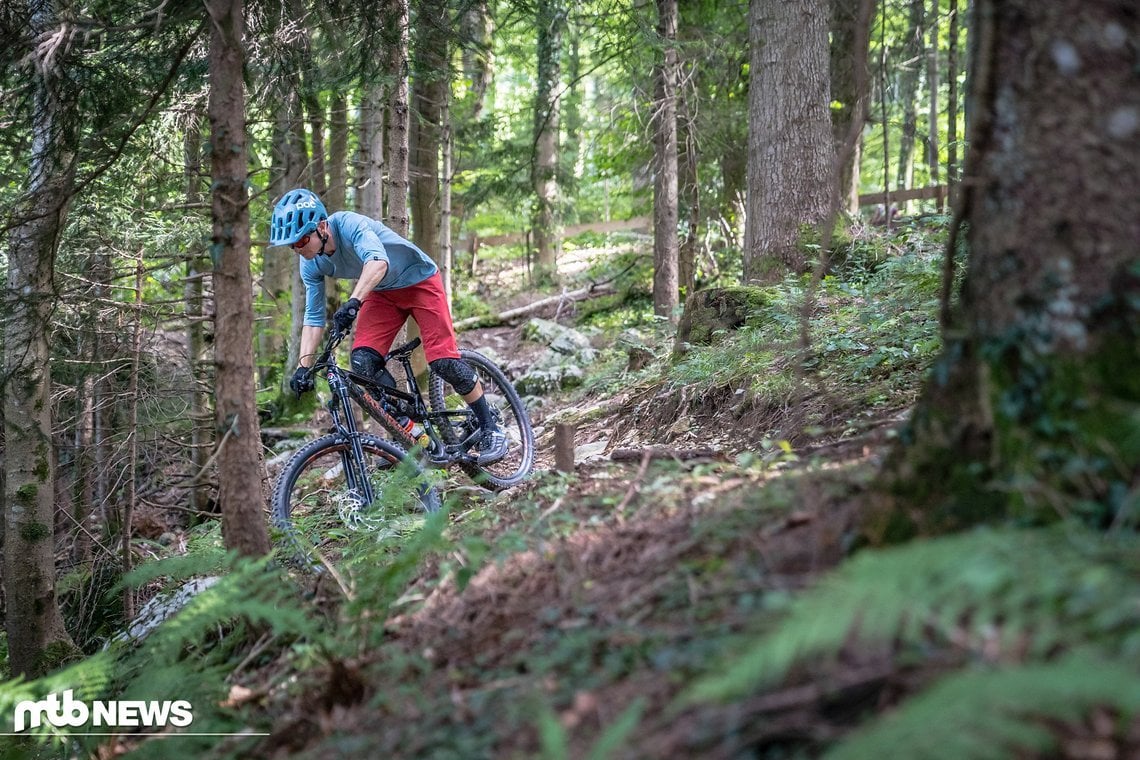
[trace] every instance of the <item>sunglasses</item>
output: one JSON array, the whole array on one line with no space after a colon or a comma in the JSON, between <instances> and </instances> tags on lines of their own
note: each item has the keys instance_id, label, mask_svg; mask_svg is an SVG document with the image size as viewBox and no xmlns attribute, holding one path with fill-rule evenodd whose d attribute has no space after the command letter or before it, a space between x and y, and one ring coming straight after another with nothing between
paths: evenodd
<instances>
[{"instance_id":1,"label":"sunglasses","mask_svg":"<svg viewBox=\"0 0 1140 760\"><path fill-rule=\"evenodd\" d=\"M309 242L312 236L312 232L304 235L291 245L291 248L298 250L304 248Z\"/></svg>"}]
</instances>

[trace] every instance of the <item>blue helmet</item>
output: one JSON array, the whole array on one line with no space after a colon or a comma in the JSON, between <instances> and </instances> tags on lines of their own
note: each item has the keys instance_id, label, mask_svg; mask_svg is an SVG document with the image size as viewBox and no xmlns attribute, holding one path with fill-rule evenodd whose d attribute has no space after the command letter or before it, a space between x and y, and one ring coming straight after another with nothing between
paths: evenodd
<instances>
[{"instance_id":1,"label":"blue helmet","mask_svg":"<svg viewBox=\"0 0 1140 760\"><path fill-rule=\"evenodd\" d=\"M307 189L300 188L287 191L275 205L272 217L269 246L291 245L306 234L314 231L320 221L326 219L328 215L325 207L317 195Z\"/></svg>"}]
</instances>

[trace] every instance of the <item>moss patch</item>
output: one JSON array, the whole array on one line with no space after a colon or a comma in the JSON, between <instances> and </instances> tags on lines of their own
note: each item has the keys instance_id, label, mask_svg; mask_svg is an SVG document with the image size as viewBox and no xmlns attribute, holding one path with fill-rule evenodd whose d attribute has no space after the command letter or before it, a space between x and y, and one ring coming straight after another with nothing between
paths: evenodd
<instances>
[{"instance_id":1,"label":"moss patch","mask_svg":"<svg viewBox=\"0 0 1140 760\"><path fill-rule=\"evenodd\" d=\"M16 502L24 506L29 506L33 505L37 497L39 488L37 485L29 483L19 487L15 493Z\"/></svg>"},{"instance_id":2,"label":"moss patch","mask_svg":"<svg viewBox=\"0 0 1140 760\"><path fill-rule=\"evenodd\" d=\"M754 320L771 299L770 293L763 288L746 286L699 290L686 302L685 309L678 326L674 351L677 356L687 351L687 345L712 345L718 342L722 336L740 328Z\"/></svg>"},{"instance_id":3,"label":"moss patch","mask_svg":"<svg viewBox=\"0 0 1140 760\"><path fill-rule=\"evenodd\" d=\"M22 539L29 543L36 543L44 540L51 536L51 531L49 527L41 523L35 522L29 522L20 526L19 532Z\"/></svg>"}]
</instances>

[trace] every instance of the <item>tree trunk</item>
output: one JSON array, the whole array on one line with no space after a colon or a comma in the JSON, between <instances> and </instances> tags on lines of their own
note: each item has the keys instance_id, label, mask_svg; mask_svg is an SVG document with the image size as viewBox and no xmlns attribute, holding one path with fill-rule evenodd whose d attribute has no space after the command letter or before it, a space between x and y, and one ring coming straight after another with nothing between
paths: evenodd
<instances>
[{"instance_id":1,"label":"tree trunk","mask_svg":"<svg viewBox=\"0 0 1140 760\"><path fill-rule=\"evenodd\" d=\"M957 128L959 104L958 87L958 56L959 12L957 0L951 0L948 51L948 100L947 104L948 122L947 147L947 182L951 207L955 207L959 179L958 164L958 133Z\"/></svg>"},{"instance_id":2,"label":"tree trunk","mask_svg":"<svg viewBox=\"0 0 1140 760\"><path fill-rule=\"evenodd\" d=\"M931 0L929 40L927 47L926 67L929 99L928 120L928 138L926 155L930 185L939 185L939 156L938 98L939 84L938 55L939 45L939 8L940 0ZM937 200L938 208L942 209L944 198L941 194Z\"/></svg>"},{"instance_id":3,"label":"tree trunk","mask_svg":"<svg viewBox=\"0 0 1140 760\"><path fill-rule=\"evenodd\" d=\"M387 12L389 34L388 73L393 82L389 102L389 161L387 226L402 236L407 236L409 227L408 208L409 164L408 47L408 25L409 13L407 0L388 0Z\"/></svg>"},{"instance_id":4,"label":"tree trunk","mask_svg":"<svg viewBox=\"0 0 1140 760\"><path fill-rule=\"evenodd\" d=\"M1007 517L1033 523L1072 516L1103 527L1125 518L1140 474L1140 425L1132 412L1140 400L1140 279L1135 250L1140 234L1140 87L1131 40L1140 39L1140 21L1131 2L1120 0L1037 2L1033 0L982 0L977 7L970 90L971 127L963 193L970 259L959 302L944 332L945 347L899 447L893 453L881 481L891 496L878 501L868 528L872 540L895 540Z\"/></svg>"},{"instance_id":5,"label":"tree trunk","mask_svg":"<svg viewBox=\"0 0 1140 760\"><path fill-rule=\"evenodd\" d=\"M383 172L385 164L384 155L384 105L382 89L378 86L370 85L365 88L359 112L358 150L356 172L356 211L374 219L383 219Z\"/></svg>"},{"instance_id":6,"label":"tree trunk","mask_svg":"<svg viewBox=\"0 0 1140 760\"><path fill-rule=\"evenodd\" d=\"M696 107L699 100L694 88L686 94L678 92L678 174L679 214L682 201L685 213L684 236L680 243L678 258L678 283L682 299L687 299L695 289L698 239L701 216L699 174L699 155L697 141ZM693 70L687 79L694 80L697 72Z\"/></svg>"},{"instance_id":7,"label":"tree trunk","mask_svg":"<svg viewBox=\"0 0 1140 760\"><path fill-rule=\"evenodd\" d=\"M388 116L390 120L388 126L389 163L387 225L398 234L407 237L409 233L408 193L409 189L409 119L408 58L409 6L407 0L388 0L387 10L389 42L389 52L387 60L388 74L392 82L389 98ZM396 335L392 345L399 345L408 340L408 323ZM403 381L401 368L394 371L398 381ZM380 351L387 353L391 346L379 347Z\"/></svg>"},{"instance_id":8,"label":"tree trunk","mask_svg":"<svg viewBox=\"0 0 1140 760\"><path fill-rule=\"evenodd\" d=\"M441 153L439 243L439 264L443 286L449 305L451 301L452 287L453 252L451 228L452 220L452 132L450 78L450 73L443 89L443 99L441 111Z\"/></svg>"},{"instance_id":9,"label":"tree trunk","mask_svg":"<svg viewBox=\"0 0 1140 760\"><path fill-rule=\"evenodd\" d=\"M581 144L584 119L582 110L583 86L581 71L581 24L567 22L568 43L566 53L566 89L560 99L563 125L565 136L560 164L571 186L568 191L572 194L579 178L583 153ZM573 209L565 209L570 218L564 218L563 222L576 223L580 220Z\"/></svg>"},{"instance_id":10,"label":"tree trunk","mask_svg":"<svg viewBox=\"0 0 1140 760\"><path fill-rule=\"evenodd\" d=\"M847 141L854 120L864 121L869 78L866 71L867 51L872 11L863 9L863 3L852 3L847 0L831 0L831 37L830 56L832 133L837 157ZM841 209L853 216L859 213L860 166L862 143L861 137L855 141L853 150L838 166L838 189L841 201ZM857 71L855 66L862 66L863 71Z\"/></svg>"},{"instance_id":11,"label":"tree trunk","mask_svg":"<svg viewBox=\"0 0 1140 760\"><path fill-rule=\"evenodd\" d=\"M537 0L537 36L538 76L534 110L534 159L532 180L536 198L536 211L533 225L536 256L535 278L539 282L557 278L557 262L561 251L558 176L560 113L556 95L560 85L561 75L560 63L563 35L566 23L566 10L561 0Z\"/></svg>"},{"instance_id":12,"label":"tree trunk","mask_svg":"<svg viewBox=\"0 0 1140 760\"><path fill-rule=\"evenodd\" d=\"M267 319L260 321L257 328L260 384L264 386L276 381L280 393L289 395L288 382L290 371L297 365L289 363L288 348L293 326L290 302L293 278L297 269L296 257L290 250L262 248L263 259L260 295L263 301L261 311ZM302 184L307 162L303 116L300 110L300 101L289 79L284 77L274 97L273 162L271 167L269 202L274 202L286 192Z\"/></svg>"},{"instance_id":13,"label":"tree trunk","mask_svg":"<svg viewBox=\"0 0 1140 760\"><path fill-rule=\"evenodd\" d=\"M896 185L900 188L907 188L911 186L914 146L917 128L916 96L923 59L923 30L925 0L910 0L908 19L908 29L902 51L903 60L899 86L899 95L903 111L903 126L899 146L899 158L896 169Z\"/></svg>"},{"instance_id":14,"label":"tree trunk","mask_svg":"<svg viewBox=\"0 0 1140 760\"><path fill-rule=\"evenodd\" d=\"M25 192L13 213L20 222L10 233L7 278L4 295L4 437L5 441L3 511L4 524L3 577L10 674L34 677L44 674L74 649L60 613L55 585L54 494L55 471L51 433L50 319L54 305L54 263L74 186L76 152L79 135L78 92L61 69L72 52L63 45L55 62L37 59L27 74L34 88L32 108L32 138L29 177ZM48 35L57 23L51 4L28 2L31 35Z\"/></svg>"},{"instance_id":15,"label":"tree trunk","mask_svg":"<svg viewBox=\"0 0 1140 760\"><path fill-rule=\"evenodd\" d=\"M676 42L678 13L676 0L657 0L658 22L658 35L663 51L656 75L656 99L654 119L655 155L654 212L654 263L653 296L655 314L675 322L678 302L678 165L676 104L678 73Z\"/></svg>"},{"instance_id":16,"label":"tree trunk","mask_svg":"<svg viewBox=\"0 0 1140 760\"><path fill-rule=\"evenodd\" d=\"M488 6L487 0L475 0L466 5L466 10L461 17L461 29L465 42L462 54L463 67L473 99L472 110L472 120L479 121L484 117L486 97L493 78L494 62L492 46L493 21Z\"/></svg>"},{"instance_id":17,"label":"tree trunk","mask_svg":"<svg viewBox=\"0 0 1140 760\"><path fill-rule=\"evenodd\" d=\"M218 445L226 450L218 458L223 537L227 548L249 556L261 556L270 551L264 512L267 490L255 399L252 325L253 321L252 299L243 80L243 47L244 17L242 0L207 0L211 32L209 54L212 196L214 281L215 293L216 408L219 431L225 431Z\"/></svg>"},{"instance_id":18,"label":"tree trunk","mask_svg":"<svg viewBox=\"0 0 1140 760\"><path fill-rule=\"evenodd\" d=\"M186 278L184 286L184 314L186 318L187 353L188 403L190 422L190 477L197 477L203 468L212 439L208 396L205 389L209 386L202 374L205 345L203 325L204 277L208 268L198 256L193 255L186 261ZM186 200L190 207L202 201L201 186L201 113L196 111L191 123L187 125L184 141ZM194 481L189 494L189 507L194 512L202 511L205 506L201 491L201 479Z\"/></svg>"},{"instance_id":19,"label":"tree trunk","mask_svg":"<svg viewBox=\"0 0 1140 760\"><path fill-rule=\"evenodd\" d=\"M314 81L315 75L310 74L306 79L302 92L303 105L309 124L309 134L311 146L309 168L309 188L327 203L328 180L326 171L324 138L325 112L318 93L314 89L319 85ZM313 65L310 60L309 65Z\"/></svg>"},{"instance_id":20,"label":"tree trunk","mask_svg":"<svg viewBox=\"0 0 1140 760\"><path fill-rule=\"evenodd\" d=\"M440 0L421 0L417 14L418 29L413 64L412 102L414 117L411 121L410 167L413 242L432 258L443 273L440 248L440 162L442 105L446 95L448 38L445 30L438 20L447 16L447 3ZM417 349L412 358L414 371L421 377L428 369L422 349ZM412 319L407 322L407 340L419 337L419 327Z\"/></svg>"},{"instance_id":21,"label":"tree trunk","mask_svg":"<svg viewBox=\"0 0 1140 760\"><path fill-rule=\"evenodd\" d=\"M411 121L413 137L410 156L411 195L413 242L439 264L438 238L439 224L439 163L442 104L445 96L447 39L439 20L447 15L447 3L440 0L421 0L417 15L419 25L414 54L412 100L414 117Z\"/></svg>"},{"instance_id":22,"label":"tree trunk","mask_svg":"<svg viewBox=\"0 0 1140 760\"><path fill-rule=\"evenodd\" d=\"M132 333L129 377L126 396L129 404L128 415L127 449L129 474L126 479L126 494L120 530L121 567L124 574L129 573L133 566L132 544L134 515L138 499L136 469L139 460L140 436L139 416L140 398L139 378L142 355L143 319L144 252L140 247L135 262L135 277L134 302L131 316L132 324ZM122 606L124 620L130 621L135 617L134 589L126 588L123 593Z\"/></svg>"},{"instance_id":23,"label":"tree trunk","mask_svg":"<svg viewBox=\"0 0 1140 760\"><path fill-rule=\"evenodd\" d=\"M329 184L325 199L326 204L330 209L341 210L345 208L346 198L348 151L348 134L347 105L344 93L337 89L330 97L330 119L329 160L327 166Z\"/></svg>"},{"instance_id":24,"label":"tree trunk","mask_svg":"<svg viewBox=\"0 0 1140 760\"><path fill-rule=\"evenodd\" d=\"M808 266L803 231L818 224L829 212L834 189L834 148L830 132L828 49L828 6L826 0L806 0L796 3L751 0L749 18L751 54L749 101L749 122L746 238L744 254L744 276L747 281L779 280L787 270L802 272Z\"/></svg>"}]
</instances>

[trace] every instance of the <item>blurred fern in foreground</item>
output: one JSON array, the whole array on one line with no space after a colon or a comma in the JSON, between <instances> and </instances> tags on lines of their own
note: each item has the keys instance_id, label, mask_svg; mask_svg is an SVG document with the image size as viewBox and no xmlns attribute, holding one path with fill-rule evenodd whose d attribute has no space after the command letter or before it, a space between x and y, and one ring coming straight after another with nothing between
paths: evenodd
<instances>
[{"instance_id":1,"label":"blurred fern in foreground","mask_svg":"<svg viewBox=\"0 0 1140 760\"><path fill-rule=\"evenodd\" d=\"M857 555L796 602L775 631L759 640L717 674L698 682L686 696L689 701L732 699L776 685L798 664L816 671L859 645L888 645L911 660L939 651L957 651L976 664L903 703L893 715L834 751L837 757L889 756L888 746L915 746L915 757L978 758L1007 756L1011 747L1038 748L1050 745L1050 735L1041 728L1042 719L1070 719L1099 704L1129 715L1140 709L1140 539L1135 535L1103 535L1073 524L1037 530L989 529Z\"/></svg>"}]
</instances>

